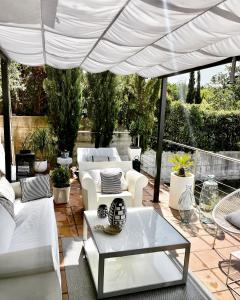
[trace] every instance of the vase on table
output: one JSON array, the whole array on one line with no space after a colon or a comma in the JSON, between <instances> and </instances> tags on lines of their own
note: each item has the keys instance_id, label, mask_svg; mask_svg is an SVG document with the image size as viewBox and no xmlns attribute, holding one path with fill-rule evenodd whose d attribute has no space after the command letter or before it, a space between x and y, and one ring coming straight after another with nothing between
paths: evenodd
<instances>
[{"instance_id":1,"label":"vase on table","mask_svg":"<svg viewBox=\"0 0 240 300\"><path fill-rule=\"evenodd\" d=\"M109 210L108 217L108 218L110 225L122 228L126 222L127 215L127 211L124 200L121 198L115 198L112 202Z\"/></svg>"},{"instance_id":2,"label":"vase on table","mask_svg":"<svg viewBox=\"0 0 240 300\"><path fill-rule=\"evenodd\" d=\"M200 213L200 221L205 224L213 224L214 222L212 216L212 211L219 199L218 194L218 184L215 179L215 175L208 175L208 177L206 181L204 181L201 192L200 197L199 205Z\"/></svg>"},{"instance_id":3,"label":"vase on table","mask_svg":"<svg viewBox=\"0 0 240 300\"><path fill-rule=\"evenodd\" d=\"M194 213L195 199L194 195L192 191L192 185L186 185L186 189L185 190L181 195L178 202L178 208L180 216L182 223L187 224L189 224Z\"/></svg>"}]
</instances>

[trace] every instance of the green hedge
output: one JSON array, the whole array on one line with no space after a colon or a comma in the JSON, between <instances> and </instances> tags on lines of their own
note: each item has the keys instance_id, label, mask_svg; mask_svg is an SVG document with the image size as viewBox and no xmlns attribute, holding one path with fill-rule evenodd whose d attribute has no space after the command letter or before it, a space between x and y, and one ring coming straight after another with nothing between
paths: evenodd
<instances>
[{"instance_id":1,"label":"green hedge","mask_svg":"<svg viewBox=\"0 0 240 300\"><path fill-rule=\"evenodd\" d=\"M205 109L198 105L191 105L183 103L179 101L175 101L168 103L165 126L165 134L164 138L188 145L211 151L231 151L240 150L240 110L232 111L210 111L205 108Z\"/></svg>"}]
</instances>

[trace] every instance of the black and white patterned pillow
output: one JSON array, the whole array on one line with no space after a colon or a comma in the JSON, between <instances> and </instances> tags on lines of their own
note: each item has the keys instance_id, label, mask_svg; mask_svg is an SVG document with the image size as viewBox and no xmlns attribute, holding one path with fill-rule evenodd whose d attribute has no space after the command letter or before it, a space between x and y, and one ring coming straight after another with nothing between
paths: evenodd
<instances>
[{"instance_id":1,"label":"black and white patterned pillow","mask_svg":"<svg viewBox=\"0 0 240 300\"><path fill-rule=\"evenodd\" d=\"M35 200L43 198L48 198L52 196L50 185L49 175L38 175L40 176L26 178L20 179L21 186L22 190L22 202L26 202Z\"/></svg>"},{"instance_id":2,"label":"black and white patterned pillow","mask_svg":"<svg viewBox=\"0 0 240 300\"><path fill-rule=\"evenodd\" d=\"M121 193L121 178L122 174L121 172L115 173L108 173L100 172L101 180L101 192L104 194L117 194Z\"/></svg>"}]
</instances>

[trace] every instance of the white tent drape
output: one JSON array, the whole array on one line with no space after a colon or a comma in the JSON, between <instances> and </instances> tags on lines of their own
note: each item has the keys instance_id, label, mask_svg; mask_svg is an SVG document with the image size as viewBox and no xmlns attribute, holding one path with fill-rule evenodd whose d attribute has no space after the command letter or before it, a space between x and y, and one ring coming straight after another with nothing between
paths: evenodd
<instances>
[{"instance_id":1,"label":"white tent drape","mask_svg":"<svg viewBox=\"0 0 240 300\"><path fill-rule=\"evenodd\" d=\"M136 73L144 77L156 77L216 62L232 56L238 56L240 52L240 0L200 0L196 1L188 0L26 0L22 1L10 0L0 0L0 48L9 58L18 62L32 66L47 64L59 68L64 68L80 67L85 70L93 73L108 70L114 73L126 75Z\"/></svg>"}]
</instances>

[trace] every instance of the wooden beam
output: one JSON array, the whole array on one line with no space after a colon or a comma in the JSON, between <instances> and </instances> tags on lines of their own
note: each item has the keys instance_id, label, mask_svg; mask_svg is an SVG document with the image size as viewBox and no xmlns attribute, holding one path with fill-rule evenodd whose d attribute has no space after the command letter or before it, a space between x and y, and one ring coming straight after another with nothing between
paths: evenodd
<instances>
[{"instance_id":1,"label":"wooden beam","mask_svg":"<svg viewBox=\"0 0 240 300\"><path fill-rule=\"evenodd\" d=\"M154 184L154 195L153 202L159 202L160 181L161 175L162 156L163 148L163 136L164 132L165 116L166 105L167 89L167 77L163 77L165 78L162 78L161 89L160 102L159 106L158 119L158 129L157 144L156 159L157 171Z\"/></svg>"},{"instance_id":2,"label":"wooden beam","mask_svg":"<svg viewBox=\"0 0 240 300\"><path fill-rule=\"evenodd\" d=\"M4 131L4 137L5 159L5 163L6 177L11 183L11 171L12 159L11 138L11 105L9 87L8 66L8 59L3 59L2 57L1 62L1 67L2 83L2 87L3 109Z\"/></svg>"}]
</instances>

